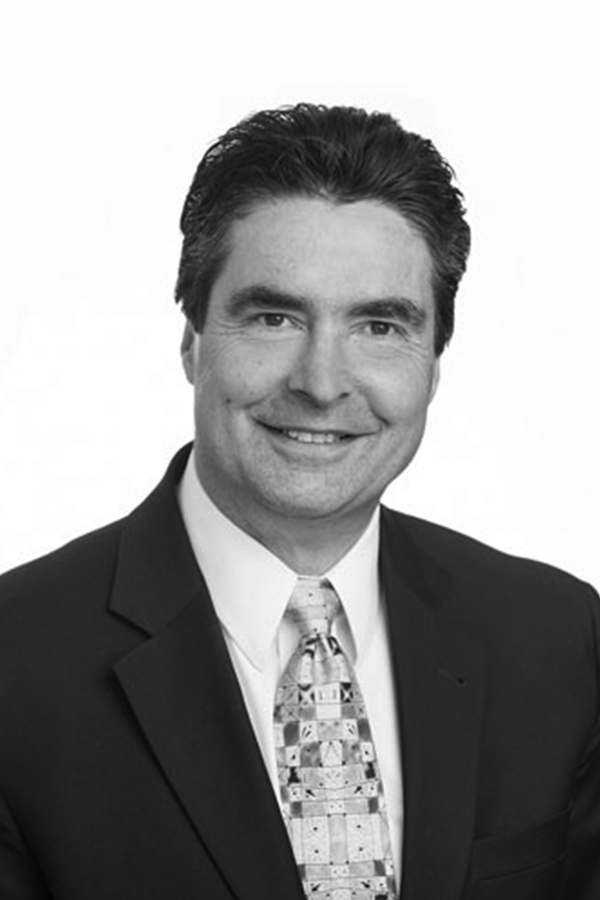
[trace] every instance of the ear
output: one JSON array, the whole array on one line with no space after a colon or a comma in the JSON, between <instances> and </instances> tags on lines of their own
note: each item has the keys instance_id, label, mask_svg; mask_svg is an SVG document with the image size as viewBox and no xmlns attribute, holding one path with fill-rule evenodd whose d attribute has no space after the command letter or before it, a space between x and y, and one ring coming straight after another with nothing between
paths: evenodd
<instances>
[{"instance_id":1,"label":"ear","mask_svg":"<svg viewBox=\"0 0 600 900\"><path fill-rule=\"evenodd\" d=\"M191 384L195 384L195 378L197 354L200 339L199 335L193 328L190 322L186 320L180 351L183 368L187 379Z\"/></svg>"},{"instance_id":2,"label":"ear","mask_svg":"<svg viewBox=\"0 0 600 900\"><path fill-rule=\"evenodd\" d=\"M432 373L431 386L430 385L429 404L433 400L438 388L440 377L440 358L441 357L437 356L434 362Z\"/></svg>"}]
</instances>

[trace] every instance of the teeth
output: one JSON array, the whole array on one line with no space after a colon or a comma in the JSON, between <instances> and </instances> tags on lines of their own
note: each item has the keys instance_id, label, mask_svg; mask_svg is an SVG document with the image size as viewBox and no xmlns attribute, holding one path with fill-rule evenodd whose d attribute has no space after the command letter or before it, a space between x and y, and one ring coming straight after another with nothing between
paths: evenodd
<instances>
[{"instance_id":1,"label":"teeth","mask_svg":"<svg viewBox=\"0 0 600 900\"><path fill-rule=\"evenodd\" d=\"M339 439L337 435L333 433L319 432L312 432L292 430L287 430L283 432L292 439L304 443L331 444Z\"/></svg>"}]
</instances>

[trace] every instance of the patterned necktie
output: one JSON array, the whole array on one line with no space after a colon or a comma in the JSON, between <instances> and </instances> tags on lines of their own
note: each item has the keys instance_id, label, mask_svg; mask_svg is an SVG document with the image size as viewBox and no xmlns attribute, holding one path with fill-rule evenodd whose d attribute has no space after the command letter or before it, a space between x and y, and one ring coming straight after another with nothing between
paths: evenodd
<instances>
[{"instance_id":1,"label":"patterned necktie","mask_svg":"<svg viewBox=\"0 0 600 900\"><path fill-rule=\"evenodd\" d=\"M285 614L293 619L301 633L301 639L280 680L276 694L274 724L277 765L284 817L306 895L317 900L392 900L395 896L394 875L383 789L363 699L350 663L331 631L331 626L340 609L339 599L328 579L299 577Z\"/></svg>"}]
</instances>

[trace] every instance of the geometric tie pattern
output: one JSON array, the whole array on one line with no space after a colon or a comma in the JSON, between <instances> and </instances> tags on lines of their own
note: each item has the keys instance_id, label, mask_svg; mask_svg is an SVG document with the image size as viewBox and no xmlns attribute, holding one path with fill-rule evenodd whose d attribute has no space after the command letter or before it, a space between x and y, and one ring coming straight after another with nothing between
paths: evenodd
<instances>
[{"instance_id":1,"label":"geometric tie pattern","mask_svg":"<svg viewBox=\"0 0 600 900\"><path fill-rule=\"evenodd\" d=\"M279 783L284 818L306 895L314 900L392 900L396 896L388 826L381 779L363 699L350 662L331 632L331 626L340 609L340 600L328 579L300 577L286 611L300 631L300 641L279 682L275 699L274 730Z\"/></svg>"}]
</instances>

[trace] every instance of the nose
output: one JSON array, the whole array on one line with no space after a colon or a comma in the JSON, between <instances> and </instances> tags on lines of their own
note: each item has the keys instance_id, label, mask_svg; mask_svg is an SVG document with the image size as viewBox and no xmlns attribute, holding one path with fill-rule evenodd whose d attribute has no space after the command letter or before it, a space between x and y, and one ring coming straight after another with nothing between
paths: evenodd
<instances>
[{"instance_id":1,"label":"nose","mask_svg":"<svg viewBox=\"0 0 600 900\"><path fill-rule=\"evenodd\" d=\"M351 391L351 374L343 342L333 333L315 331L307 334L294 359L288 378L288 387L294 394L302 396L317 407L326 407L349 395Z\"/></svg>"}]
</instances>

